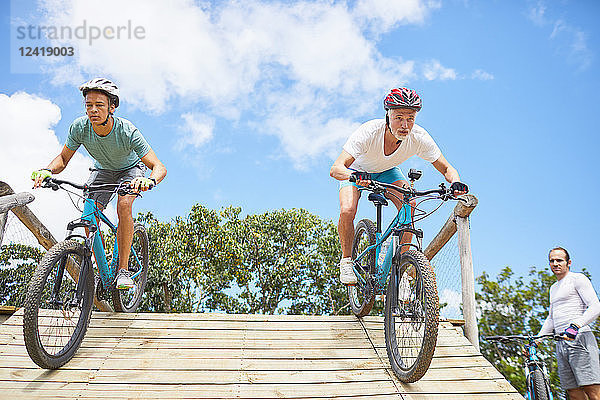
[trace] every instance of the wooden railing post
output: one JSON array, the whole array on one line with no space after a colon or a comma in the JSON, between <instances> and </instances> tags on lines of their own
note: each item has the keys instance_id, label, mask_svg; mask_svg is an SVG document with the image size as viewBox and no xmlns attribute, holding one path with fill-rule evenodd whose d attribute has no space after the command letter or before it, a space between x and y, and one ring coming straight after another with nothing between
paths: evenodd
<instances>
[{"instance_id":1,"label":"wooden railing post","mask_svg":"<svg viewBox=\"0 0 600 400\"><path fill-rule=\"evenodd\" d=\"M39 244L47 250L51 248L57 242L49 230L44 225L26 205L16 207L11 210L17 217L32 233L37 239ZM66 266L68 272L75 281L77 281L79 276L79 266L74 263L69 259ZM100 311L114 311L107 301L101 300L103 301L98 300L94 293L94 303ZM15 194L13 190L7 183L0 181L0 196Z\"/></svg>"},{"instance_id":2,"label":"wooden railing post","mask_svg":"<svg viewBox=\"0 0 600 400\"><path fill-rule=\"evenodd\" d=\"M8 212L2 212L4 213L0 213L0 247L2 244L5 230L8 214Z\"/></svg>"},{"instance_id":3,"label":"wooden railing post","mask_svg":"<svg viewBox=\"0 0 600 400\"><path fill-rule=\"evenodd\" d=\"M468 194L460 197L464 200L458 201L453 211L440 231L424 251L425 256L430 260L436 255L458 230L458 241L461 269L462 295L463 316L465 320L465 325L464 329L465 335L474 346L479 350L479 343L478 330L476 316L473 263L472 258L470 236L469 222L468 217L479 202L474 195Z\"/></svg>"},{"instance_id":4,"label":"wooden railing post","mask_svg":"<svg viewBox=\"0 0 600 400\"><path fill-rule=\"evenodd\" d=\"M472 203L462 208L455 207L456 221L458 233L458 243L461 267L462 290L463 316L465 320L465 325L464 329L465 335L473 345L479 352L479 339L476 315L476 308L473 265L470 236L469 217L470 213L477 204L477 199L472 195Z\"/></svg>"}]
</instances>

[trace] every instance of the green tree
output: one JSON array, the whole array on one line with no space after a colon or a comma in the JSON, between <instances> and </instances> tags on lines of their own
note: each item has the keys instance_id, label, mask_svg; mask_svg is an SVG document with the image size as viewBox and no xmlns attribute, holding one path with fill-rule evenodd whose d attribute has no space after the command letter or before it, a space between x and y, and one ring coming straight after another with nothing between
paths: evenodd
<instances>
[{"instance_id":1,"label":"green tree","mask_svg":"<svg viewBox=\"0 0 600 400\"><path fill-rule=\"evenodd\" d=\"M242 217L240 208L228 207L218 212L196 204L185 218L177 217L168 222L159 222L150 212L137 218L147 226L150 239L150 271L141 311L178 312L220 311L242 313L264 313L333 314L347 311L345 290L337 281L337 261L339 257L336 228L333 224L303 210L280 210Z\"/></svg>"},{"instance_id":2,"label":"green tree","mask_svg":"<svg viewBox=\"0 0 600 400\"><path fill-rule=\"evenodd\" d=\"M230 287L232 278L227 267L238 262L234 257L235 253L231 251L233 246L229 236L222 227L220 213L197 204L193 207L186 218L177 217L169 222L160 222L149 213L137 218L147 225L150 241L150 264L148 280L143 302L140 311L175 312L193 312L222 309L227 312L227 304L222 304L222 291Z\"/></svg>"},{"instance_id":3,"label":"green tree","mask_svg":"<svg viewBox=\"0 0 600 400\"><path fill-rule=\"evenodd\" d=\"M239 293L231 292L229 296L229 303L235 312L254 313L335 314L340 312L347 302L344 289L337 280L337 270L336 265L339 258L339 249L335 226L304 210L296 209L271 211L257 215L251 215L241 218L239 209L229 208L223 212L226 221L224 225L228 234L233 238L235 259L240 260L239 264L229 266Z\"/></svg>"},{"instance_id":4,"label":"green tree","mask_svg":"<svg viewBox=\"0 0 600 400\"><path fill-rule=\"evenodd\" d=\"M538 270L534 267L531 268L526 279L522 277L516 277L510 267L504 267L494 281L485 272L476 279L481 288L476 295L479 318L478 325L481 337L496 335L502 335L537 334L548 314L549 304L549 288L556 280L553 274L545 270ZM526 387L523 366L523 356L518 346L514 344L504 344L480 340L481 351L519 392L526 393ZM554 342L547 340L539 343L538 354L547 365L552 389L556 396L565 396L560 386L554 350ZM597 338L598 330L594 329Z\"/></svg>"},{"instance_id":5,"label":"green tree","mask_svg":"<svg viewBox=\"0 0 600 400\"><path fill-rule=\"evenodd\" d=\"M22 306L25 298L27 285L35 269L43 254L41 250L30 246L19 244L10 244L0 246L0 302L5 305L18 306Z\"/></svg>"},{"instance_id":6,"label":"green tree","mask_svg":"<svg viewBox=\"0 0 600 400\"><path fill-rule=\"evenodd\" d=\"M145 224L149 235L150 245L149 276L139 312L191 312L214 311L249 313L339 314L349 312L345 287L339 284L337 273L337 262L340 256L336 226L330 221L326 221L304 210L295 209L270 211L262 214L242 216L240 208L228 207L218 211L196 204L185 217L176 217L169 221L159 221L150 213L138 215L137 220ZM25 246L3 247L0 275L2 280L3 300L5 304L22 304L20 298L42 253ZM107 248L111 249L114 238L109 234L105 236Z\"/></svg>"}]
</instances>

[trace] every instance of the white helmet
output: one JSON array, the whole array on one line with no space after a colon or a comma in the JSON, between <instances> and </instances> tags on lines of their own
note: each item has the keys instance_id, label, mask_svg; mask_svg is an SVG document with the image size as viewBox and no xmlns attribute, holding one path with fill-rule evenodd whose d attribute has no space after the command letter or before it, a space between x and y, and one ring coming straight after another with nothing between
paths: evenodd
<instances>
[{"instance_id":1,"label":"white helmet","mask_svg":"<svg viewBox=\"0 0 600 400\"><path fill-rule=\"evenodd\" d=\"M105 93L109 98L115 105L117 108L119 104L119 90L117 86L111 81L107 79L103 78L95 78L91 80L82 84L79 88L85 98L88 91L93 90L97 90Z\"/></svg>"}]
</instances>

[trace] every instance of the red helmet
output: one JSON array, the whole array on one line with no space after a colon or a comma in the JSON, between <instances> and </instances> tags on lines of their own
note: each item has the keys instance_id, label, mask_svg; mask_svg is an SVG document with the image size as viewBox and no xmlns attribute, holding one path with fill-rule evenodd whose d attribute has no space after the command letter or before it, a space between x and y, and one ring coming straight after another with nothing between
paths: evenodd
<instances>
[{"instance_id":1,"label":"red helmet","mask_svg":"<svg viewBox=\"0 0 600 400\"><path fill-rule=\"evenodd\" d=\"M392 89L386 97L384 101L384 108L386 111L390 109L405 108L413 109L417 111L417 112L421 110L422 106L422 102L420 97L414 90L407 88L404 87Z\"/></svg>"}]
</instances>

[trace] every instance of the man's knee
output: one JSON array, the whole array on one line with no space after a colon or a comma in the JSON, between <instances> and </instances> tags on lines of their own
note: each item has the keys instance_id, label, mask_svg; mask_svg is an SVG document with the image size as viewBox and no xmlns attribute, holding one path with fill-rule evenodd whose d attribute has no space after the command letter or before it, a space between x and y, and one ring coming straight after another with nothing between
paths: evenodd
<instances>
[{"instance_id":1,"label":"man's knee","mask_svg":"<svg viewBox=\"0 0 600 400\"><path fill-rule=\"evenodd\" d=\"M346 221L353 221L355 217L357 211L357 207L352 204L341 204L340 207L340 219Z\"/></svg>"},{"instance_id":2,"label":"man's knee","mask_svg":"<svg viewBox=\"0 0 600 400\"><path fill-rule=\"evenodd\" d=\"M567 389L567 392L569 396L569 399L575 400L579 400L580 399L584 400L586 399L586 395L583 389L579 388L575 388L573 389Z\"/></svg>"},{"instance_id":3,"label":"man's knee","mask_svg":"<svg viewBox=\"0 0 600 400\"><path fill-rule=\"evenodd\" d=\"M117 202L117 213L119 217L119 218L131 216L132 215L132 211L133 203L135 199L135 197L131 196L120 196Z\"/></svg>"},{"instance_id":4,"label":"man's knee","mask_svg":"<svg viewBox=\"0 0 600 400\"><path fill-rule=\"evenodd\" d=\"M589 399L593 400L600 399L600 384L595 384L591 385L583 386L582 388L585 393L588 397Z\"/></svg>"}]
</instances>

